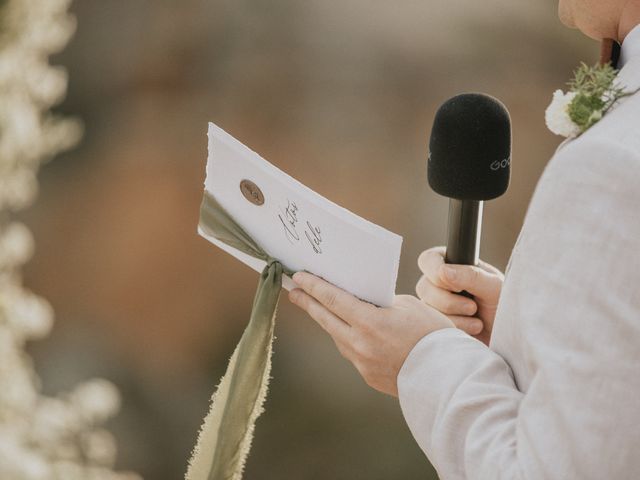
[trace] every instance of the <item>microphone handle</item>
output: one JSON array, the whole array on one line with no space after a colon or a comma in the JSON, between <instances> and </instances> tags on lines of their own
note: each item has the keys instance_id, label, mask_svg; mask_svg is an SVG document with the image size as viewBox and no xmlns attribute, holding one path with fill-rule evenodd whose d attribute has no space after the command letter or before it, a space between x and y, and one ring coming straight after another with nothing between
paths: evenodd
<instances>
[{"instance_id":1,"label":"microphone handle","mask_svg":"<svg viewBox=\"0 0 640 480\"><path fill-rule=\"evenodd\" d=\"M483 201L471 200L461 200L451 198L449 204L448 233L448 238L445 257L445 263L453 264L472 265L477 265L479 257L479 252L481 232L481 226L483 207ZM460 294L473 299L473 296L465 291L460 292Z\"/></svg>"}]
</instances>

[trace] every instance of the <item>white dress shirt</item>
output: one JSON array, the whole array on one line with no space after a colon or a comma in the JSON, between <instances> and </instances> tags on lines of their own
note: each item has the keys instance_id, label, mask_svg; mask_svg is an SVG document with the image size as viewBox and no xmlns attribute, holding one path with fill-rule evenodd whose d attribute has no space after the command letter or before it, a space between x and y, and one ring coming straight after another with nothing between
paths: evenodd
<instances>
[{"instance_id":1,"label":"white dress shirt","mask_svg":"<svg viewBox=\"0 0 640 480\"><path fill-rule=\"evenodd\" d=\"M489 348L456 328L442 329L422 338L407 357L398 377L399 401L413 435L443 479L640 479L640 93L622 99L603 119L578 138L563 143L545 169L530 203L521 233L511 254ZM623 42L621 56L623 67L617 79L631 91L640 88L640 25Z\"/></svg>"}]
</instances>

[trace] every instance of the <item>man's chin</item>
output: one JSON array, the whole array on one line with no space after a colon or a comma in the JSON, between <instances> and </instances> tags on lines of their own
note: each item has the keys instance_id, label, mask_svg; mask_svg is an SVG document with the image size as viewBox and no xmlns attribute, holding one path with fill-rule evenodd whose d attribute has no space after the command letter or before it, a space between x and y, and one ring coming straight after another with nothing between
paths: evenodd
<instances>
[{"instance_id":1,"label":"man's chin","mask_svg":"<svg viewBox=\"0 0 640 480\"><path fill-rule=\"evenodd\" d=\"M560 20L566 27L574 29L577 28L571 9L560 1L558 8L558 15Z\"/></svg>"}]
</instances>

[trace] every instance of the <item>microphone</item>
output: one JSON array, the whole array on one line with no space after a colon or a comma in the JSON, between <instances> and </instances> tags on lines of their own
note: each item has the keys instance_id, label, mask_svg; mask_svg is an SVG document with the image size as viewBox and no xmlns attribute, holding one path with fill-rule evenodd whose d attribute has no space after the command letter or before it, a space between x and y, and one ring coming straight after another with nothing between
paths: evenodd
<instances>
[{"instance_id":1,"label":"microphone","mask_svg":"<svg viewBox=\"0 0 640 480\"><path fill-rule=\"evenodd\" d=\"M478 263L483 202L500 196L507 190L510 177L511 153L511 124L508 109L498 100L482 93L464 93L447 100L437 111L431 133L427 168L429 185L436 193L450 198L447 241L445 263L474 265ZM470 296L466 291L461 293Z\"/></svg>"}]
</instances>

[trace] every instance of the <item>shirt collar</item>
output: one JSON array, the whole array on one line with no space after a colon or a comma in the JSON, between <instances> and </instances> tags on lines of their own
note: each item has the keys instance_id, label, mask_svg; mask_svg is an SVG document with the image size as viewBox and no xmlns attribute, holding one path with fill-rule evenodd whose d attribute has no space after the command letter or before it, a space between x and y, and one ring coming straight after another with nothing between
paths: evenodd
<instances>
[{"instance_id":1,"label":"shirt collar","mask_svg":"<svg viewBox=\"0 0 640 480\"><path fill-rule=\"evenodd\" d=\"M640 24L638 24L628 33L623 42L621 46L620 57L618 64L619 69L623 67L629 60L631 58L636 56L640 56Z\"/></svg>"}]
</instances>

